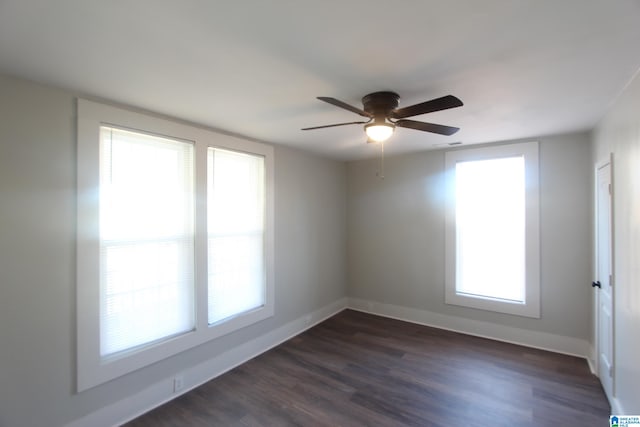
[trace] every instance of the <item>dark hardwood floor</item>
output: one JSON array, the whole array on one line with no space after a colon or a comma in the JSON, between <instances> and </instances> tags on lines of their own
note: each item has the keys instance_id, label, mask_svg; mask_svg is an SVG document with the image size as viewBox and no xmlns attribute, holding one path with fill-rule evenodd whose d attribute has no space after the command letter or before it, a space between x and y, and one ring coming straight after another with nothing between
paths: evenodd
<instances>
[{"instance_id":1,"label":"dark hardwood floor","mask_svg":"<svg viewBox=\"0 0 640 427\"><path fill-rule=\"evenodd\" d=\"M591 375L585 360L578 358L465 335L371 315L350 310L346 310L279 346L127 424L131 427L154 426L474 426L482 427L507 426L607 426L610 408L597 378Z\"/></svg>"}]
</instances>

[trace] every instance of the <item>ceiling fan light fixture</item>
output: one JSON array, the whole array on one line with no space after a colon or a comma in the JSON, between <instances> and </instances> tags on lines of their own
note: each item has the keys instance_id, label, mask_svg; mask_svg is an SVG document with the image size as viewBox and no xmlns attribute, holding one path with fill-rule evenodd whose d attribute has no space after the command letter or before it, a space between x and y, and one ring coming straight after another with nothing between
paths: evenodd
<instances>
[{"instance_id":1,"label":"ceiling fan light fixture","mask_svg":"<svg viewBox=\"0 0 640 427\"><path fill-rule=\"evenodd\" d=\"M357 124L365 124L364 128L368 138L367 143L383 142L390 138L396 127L406 128L420 131L449 136L457 132L460 128L406 119L410 117L463 106L462 101L453 95L448 95L406 107L398 108L400 96L396 92L382 91L368 94L362 98L363 109L357 108L337 99L329 97L318 97L317 99L369 119L365 121L356 121L303 128L302 130L310 130Z\"/></svg>"},{"instance_id":2,"label":"ceiling fan light fixture","mask_svg":"<svg viewBox=\"0 0 640 427\"><path fill-rule=\"evenodd\" d=\"M365 131L368 137L371 141L378 142L384 142L390 138L394 131L395 125L391 123L377 123L376 122L369 124L365 125Z\"/></svg>"}]
</instances>

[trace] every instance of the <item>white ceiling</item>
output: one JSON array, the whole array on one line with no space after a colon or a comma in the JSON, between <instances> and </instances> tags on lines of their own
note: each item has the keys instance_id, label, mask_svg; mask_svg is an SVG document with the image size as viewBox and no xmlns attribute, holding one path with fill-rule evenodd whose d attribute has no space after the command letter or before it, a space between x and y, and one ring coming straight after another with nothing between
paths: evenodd
<instances>
[{"instance_id":1,"label":"white ceiling","mask_svg":"<svg viewBox=\"0 0 640 427\"><path fill-rule=\"evenodd\" d=\"M640 0L340 0L309 1L297 0L232 1L192 0L0 0L0 71L187 120L263 141L289 145L344 160L376 156L376 146L366 144L361 125L302 132L299 128L362 119L358 116L315 99L316 95L334 97L361 108L360 97L373 91L392 90L401 95L401 107L449 94L457 96L465 103L463 107L413 118L462 128L451 138L400 128L385 146L386 153L419 151L457 142L469 144L540 136L592 128L640 67Z\"/></svg>"}]
</instances>

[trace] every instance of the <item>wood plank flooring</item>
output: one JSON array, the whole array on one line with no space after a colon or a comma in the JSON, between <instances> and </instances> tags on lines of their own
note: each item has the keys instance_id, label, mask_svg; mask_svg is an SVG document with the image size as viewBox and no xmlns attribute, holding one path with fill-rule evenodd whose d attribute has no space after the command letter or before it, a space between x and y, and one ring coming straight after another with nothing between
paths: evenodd
<instances>
[{"instance_id":1,"label":"wood plank flooring","mask_svg":"<svg viewBox=\"0 0 640 427\"><path fill-rule=\"evenodd\" d=\"M508 426L607 426L610 408L597 378L590 374L586 361L582 359L427 327L353 311L346 310L254 359L127 424L128 427L197 426Z\"/></svg>"}]
</instances>

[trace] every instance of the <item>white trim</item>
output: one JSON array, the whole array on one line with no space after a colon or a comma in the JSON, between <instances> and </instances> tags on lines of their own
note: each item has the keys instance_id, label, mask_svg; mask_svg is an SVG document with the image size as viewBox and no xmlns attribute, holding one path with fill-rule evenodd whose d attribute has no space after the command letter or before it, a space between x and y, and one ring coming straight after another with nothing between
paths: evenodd
<instances>
[{"instance_id":1,"label":"white trim","mask_svg":"<svg viewBox=\"0 0 640 427\"><path fill-rule=\"evenodd\" d=\"M596 351L593 345L590 344L588 351L587 361L591 372L593 375L597 376L597 372Z\"/></svg>"},{"instance_id":2,"label":"white trim","mask_svg":"<svg viewBox=\"0 0 640 427\"><path fill-rule=\"evenodd\" d=\"M229 350L207 361L179 372L184 377L184 388L178 393L173 393L173 378L178 372L156 383L133 395L123 399L67 424L67 427L96 427L120 425L129 421L213 379L263 353L342 311L347 307L347 298L342 298L311 313L298 318L274 330Z\"/></svg>"},{"instance_id":3,"label":"white trim","mask_svg":"<svg viewBox=\"0 0 640 427\"><path fill-rule=\"evenodd\" d=\"M447 205L445 223L445 303L485 310L535 318L540 318L540 257L539 208L539 150L537 141L526 142L445 152L445 164ZM456 228L455 167L458 162L504 158L523 155L525 163L525 261L525 297L523 303L482 297L459 293L456 288Z\"/></svg>"},{"instance_id":4,"label":"white trim","mask_svg":"<svg viewBox=\"0 0 640 427\"><path fill-rule=\"evenodd\" d=\"M622 406L622 405L618 399L614 397L609 398L607 395L611 408L611 414L620 415L631 415L630 413L625 411Z\"/></svg>"},{"instance_id":5,"label":"white trim","mask_svg":"<svg viewBox=\"0 0 640 427\"><path fill-rule=\"evenodd\" d=\"M588 359L590 345L587 340L548 333L523 329L475 320L417 309L353 298L349 298L348 308L390 318L396 319L418 324L480 337L554 352Z\"/></svg>"}]
</instances>

